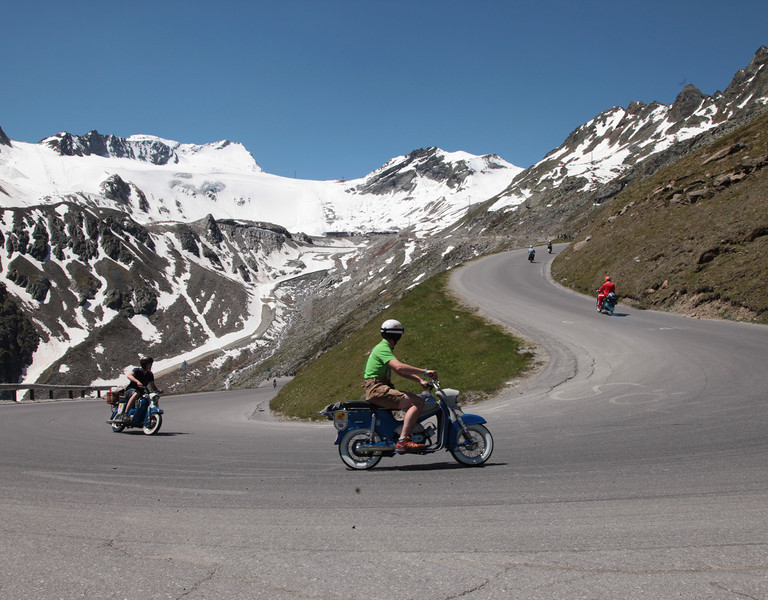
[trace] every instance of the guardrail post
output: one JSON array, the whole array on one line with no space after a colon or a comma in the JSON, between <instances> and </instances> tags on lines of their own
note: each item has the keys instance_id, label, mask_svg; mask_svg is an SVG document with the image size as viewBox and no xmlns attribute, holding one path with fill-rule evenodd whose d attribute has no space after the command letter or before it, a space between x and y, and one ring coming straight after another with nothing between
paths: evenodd
<instances>
[{"instance_id":1,"label":"guardrail post","mask_svg":"<svg viewBox=\"0 0 768 600\"><path fill-rule=\"evenodd\" d=\"M29 396L31 401L33 401L35 400L35 396L34 389L30 389L29 392Z\"/></svg>"}]
</instances>

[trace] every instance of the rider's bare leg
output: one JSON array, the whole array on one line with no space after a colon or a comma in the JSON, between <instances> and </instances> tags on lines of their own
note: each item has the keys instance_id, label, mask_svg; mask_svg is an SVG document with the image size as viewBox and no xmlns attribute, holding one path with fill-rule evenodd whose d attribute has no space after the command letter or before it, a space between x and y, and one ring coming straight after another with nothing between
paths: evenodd
<instances>
[{"instance_id":1,"label":"rider's bare leg","mask_svg":"<svg viewBox=\"0 0 768 600\"><path fill-rule=\"evenodd\" d=\"M409 437L415 425L424 405L424 399L415 394L407 392L402 392L402 396L397 400L394 396L373 398L370 402L381 407L393 410L401 410L405 412L401 434L401 438Z\"/></svg>"},{"instance_id":2,"label":"rider's bare leg","mask_svg":"<svg viewBox=\"0 0 768 600\"><path fill-rule=\"evenodd\" d=\"M419 415L424 405L424 399L415 394L409 393L405 393L405 396L401 402L400 408L406 411L401 436L403 438L409 437L417 421Z\"/></svg>"},{"instance_id":3,"label":"rider's bare leg","mask_svg":"<svg viewBox=\"0 0 768 600\"><path fill-rule=\"evenodd\" d=\"M134 392L126 404L123 414L123 415L126 421L130 410L133 406L135 402L138 397L138 392Z\"/></svg>"}]
</instances>

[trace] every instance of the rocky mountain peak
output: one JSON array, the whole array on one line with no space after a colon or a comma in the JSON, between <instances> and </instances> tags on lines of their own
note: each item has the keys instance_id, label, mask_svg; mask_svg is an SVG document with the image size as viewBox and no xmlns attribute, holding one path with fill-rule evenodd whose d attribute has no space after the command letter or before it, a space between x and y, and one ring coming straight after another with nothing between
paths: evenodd
<instances>
[{"instance_id":1,"label":"rocky mountain peak","mask_svg":"<svg viewBox=\"0 0 768 600\"><path fill-rule=\"evenodd\" d=\"M0 129L0 145L11 146L11 141L2 129L1 127Z\"/></svg>"},{"instance_id":2,"label":"rocky mountain peak","mask_svg":"<svg viewBox=\"0 0 768 600\"><path fill-rule=\"evenodd\" d=\"M423 178L444 183L450 188L457 189L475 172L466 159L450 159L445 152L436 147L416 149L404 156L391 160L383 167L369 176L364 183L356 187L355 191L361 193L388 194L396 192L409 192L416 188L418 178ZM501 167L499 158L493 159L493 155L483 157L490 168Z\"/></svg>"},{"instance_id":3,"label":"rocky mountain peak","mask_svg":"<svg viewBox=\"0 0 768 600\"><path fill-rule=\"evenodd\" d=\"M95 129L82 136L77 136L66 132L62 132L54 136L42 140L41 144L47 146L63 156L99 156L107 158L128 158L142 160L158 165L164 165L170 162L178 162L174 147L157 138L142 140L138 142L112 135L102 135Z\"/></svg>"},{"instance_id":4,"label":"rocky mountain peak","mask_svg":"<svg viewBox=\"0 0 768 600\"><path fill-rule=\"evenodd\" d=\"M751 77L759 72L768 62L768 47L762 45L757 51L747 68L742 71L748 76L746 77ZM740 70L737 74L742 73Z\"/></svg>"},{"instance_id":5,"label":"rocky mountain peak","mask_svg":"<svg viewBox=\"0 0 768 600\"><path fill-rule=\"evenodd\" d=\"M670 120L677 122L691 117L701 106L704 101L709 98L694 85L688 83L678 95L675 101L670 107L669 116Z\"/></svg>"},{"instance_id":6,"label":"rocky mountain peak","mask_svg":"<svg viewBox=\"0 0 768 600\"><path fill-rule=\"evenodd\" d=\"M717 107L721 114L726 115L730 107L735 105L745 116L751 117L763 111L768 105L768 67L768 47L761 46L747 67L737 72L723 94L715 94Z\"/></svg>"}]
</instances>

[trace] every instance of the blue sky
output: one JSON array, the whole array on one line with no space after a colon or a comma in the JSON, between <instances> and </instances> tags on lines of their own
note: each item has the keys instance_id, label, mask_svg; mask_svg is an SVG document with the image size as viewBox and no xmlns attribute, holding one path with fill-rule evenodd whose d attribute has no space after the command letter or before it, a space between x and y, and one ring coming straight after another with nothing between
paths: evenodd
<instances>
[{"instance_id":1,"label":"blue sky","mask_svg":"<svg viewBox=\"0 0 768 600\"><path fill-rule=\"evenodd\" d=\"M64 130L79 135L91 130L118 135L150 134L186 143L204 143L227 139L242 143L265 171L282 176L318 180L362 177L394 157L427 146L476 154L495 153L519 167L530 166L563 142L572 130L611 106L626 106L632 101L672 103L685 84L692 83L708 94L725 89L738 69L746 67L761 44L768 45L768 1L729 1L597 1L408 0L138 1L131 2L10 0L2 9L3 31L0 40L0 126L12 140L34 142Z\"/></svg>"}]
</instances>

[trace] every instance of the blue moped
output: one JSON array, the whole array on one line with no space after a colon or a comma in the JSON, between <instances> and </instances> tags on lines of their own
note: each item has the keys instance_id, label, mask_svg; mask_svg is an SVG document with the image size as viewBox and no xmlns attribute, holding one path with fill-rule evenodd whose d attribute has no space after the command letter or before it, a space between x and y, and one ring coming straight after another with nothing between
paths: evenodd
<instances>
[{"instance_id":1,"label":"blue moped","mask_svg":"<svg viewBox=\"0 0 768 600\"><path fill-rule=\"evenodd\" d=\"M484 425L486 421L480 415L464 414L458 404L459 391L441 388L439 380L430 384L432 393L420 394L425 400L424 407L411 434L411 440L427 445L420 454L432 453L443 449L449 452L458 463L468 466L479 466L487 461L493 450L493 437ZM402 429L403 422L395 416L397 410L382 408L365 401L346 401L328 405L319 413L333 422L338 432L335 442L342 460L351 469L369 469L377 465L383 457L393 457L396 453L396 443Z\"/></svg>"},{"instance_id":2,"label":"blue moped","mask_svg":"<svg viewBox=\"0 0 768 600\"><path fill-rule=\"evenodd\" d=\"M144 389L142 394L137 400L134 407L127 413L133 417L128 423L121 419L125 404L127 400L120 394L107 394L107 401L111 406L111 415L107 423L111 425L112 431L118 433L129 427L140 427L146 435L154 435L161 429L163 409L159 408L159 394L155 392L148 392Z\"/></svg>"},{"instance_id":3,"label":"blue moped","mask_svg":"<svg viewBox=\"0 0 768 600\"><path fill-rule=\"evenodd\" d=\"M618 299L617 295L613 292L610 292L603 300L601 304L599 295L598 297L597 306L597 311L601 313L604 311L608 313L609 315L613 315Z\"/></svg>"}]
</instances>

